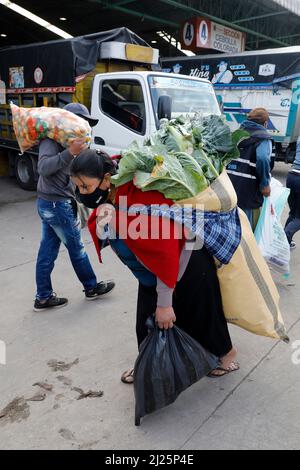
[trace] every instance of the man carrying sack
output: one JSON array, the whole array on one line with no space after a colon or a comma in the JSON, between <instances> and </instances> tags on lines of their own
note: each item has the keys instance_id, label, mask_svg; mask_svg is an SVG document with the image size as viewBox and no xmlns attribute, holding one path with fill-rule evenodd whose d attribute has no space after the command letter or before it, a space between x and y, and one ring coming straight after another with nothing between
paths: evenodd
<instances>
[{"instance_id":1,"label":"man carrying sack","mask_svg":"<svg viewBox=\"0 0 300 470\"><path fill-rule=\"evenodd\" d=\"M73 268L84 289L86 300L93 300L111 291L115 285L113 281L106 281L98 282L84 247L82 239L80 222L77 216L77 206L75 198L75 187L70 178L70 165L74 158L82 152L87 146L85 139L80 138L76 139L65 149L52 139L46 138L39 144L39 152L38 169L39 177L37 190L38 194L38 212L42 222L42 237L36 265L36 277L37 291L34 306L34 311L40 311L51 308L64 307L68 302L67 298L58 298L52 289L51 274L62 242L67 248ZM98 121L92 118L84 105L77 103L69 103L63 108L86 120L93 127Z\"/></svg>"}]
</instances>

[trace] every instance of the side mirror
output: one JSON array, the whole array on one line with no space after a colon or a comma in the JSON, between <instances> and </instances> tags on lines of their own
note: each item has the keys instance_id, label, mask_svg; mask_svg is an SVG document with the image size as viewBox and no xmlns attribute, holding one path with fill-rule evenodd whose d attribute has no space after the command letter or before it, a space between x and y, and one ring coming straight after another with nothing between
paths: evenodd
<instances>
[{"instance_id":1,"label":"side mirror","mask_svg":"<svg viewBox=\"0 0 300 470\"><path fill-rule=\"evenodd\" d=\"M163 118L169 119L170 121L171 117L172 103L172 98L168 95L163 95L159 97L158 101L157 112L158 118L159 120Z\"/></svg>"}]
</instances>

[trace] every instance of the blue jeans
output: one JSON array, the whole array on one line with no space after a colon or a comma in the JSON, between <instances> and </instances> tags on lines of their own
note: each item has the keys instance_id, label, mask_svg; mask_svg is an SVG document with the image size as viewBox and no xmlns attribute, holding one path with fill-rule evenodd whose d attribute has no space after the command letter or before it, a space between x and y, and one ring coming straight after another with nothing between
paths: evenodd
<instances>
[{"instance_id":1,"label":"blue jeans","mask_svg":"<svg viewBox=\"0 0 300 470\"><path fill-rule=\"evenodd\" d=\"M290 209L290 213L285 227L285 233L290 244L293 239L293 235L300 230L300 175L294 174L290 172L288 174L286 186L291 190L288 201Z\"/></svg>"},{"instance_id":2,"label":"blue jeans","mask_svg":"<svg viewBox=\"0 0 300 470\"><path fill-rule=\"evenodd\" d=\"M67 249L74 269L78 278L83 285L84 289L93 289L97 284L97 280L84 247L81 234L80 222L75 213L72 200L55 201L49 201L39 198L37 202L38 213L42 221L42 238L38 254L36 266L36 277L37 291L36 298L40 300L48 299L52 296L53 292L51 280L51 276L61 243L62 241Z\"/></svg>"}]
</instances>

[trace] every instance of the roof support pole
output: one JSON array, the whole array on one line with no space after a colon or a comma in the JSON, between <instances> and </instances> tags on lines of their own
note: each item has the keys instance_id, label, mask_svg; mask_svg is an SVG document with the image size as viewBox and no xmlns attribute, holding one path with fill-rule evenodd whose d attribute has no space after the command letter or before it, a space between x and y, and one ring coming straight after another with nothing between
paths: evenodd
<instances>
[{"instance_id":1,"label":"roof support pole","mask_svg":"<svg viewBox=\"0 0 300 470\"><path fill-rule=\"evenodd\" d=\"M179 24L172 21L163 19L158 17L142 13L132 9L130 9L120 6L112 4L108 1L102 0L88 0L88 1L101 4L102 5L106 7L107 9L111 9L120 11L129 15L135 16L139 18L148 19L146 20L152 21L161 25L163 24L169 26L171 26L177 28L179 27Z\"/></svg>"},{"instance_id":2,"label":"roof support pole","mask_svg":"<svg viewBox=\"0 0 300 470\"><path fill-rule=\"evenodd\" d=\"M262 19L276 16L285 14L289 14L290 12L286 10L282 10L284 11L270 13L262 15L245 18L239 20L233 21L233 24L241 24L239 23L255 20Z\"/></svg>"}]
</instances>

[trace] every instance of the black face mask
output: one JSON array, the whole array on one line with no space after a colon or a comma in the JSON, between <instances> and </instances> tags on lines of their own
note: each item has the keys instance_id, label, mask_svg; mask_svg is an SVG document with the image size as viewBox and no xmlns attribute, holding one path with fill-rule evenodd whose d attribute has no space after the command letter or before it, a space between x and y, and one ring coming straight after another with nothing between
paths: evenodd
<instances>
[{"instance_id":1,"label":"black face mask","mask_svg":"<svg viewBox=\"0 0 300 470\"><path fill-rule=\"evenodd\" d=\"M98 188L95 189L95 191L89 194L83 194L79 193L79 197L80 201L81 202L87 207L93 209L97 208L99 205L104 203L107 199L109 194L109 189L103 190L98 187Z\"/></svg>"}]
</instances>

